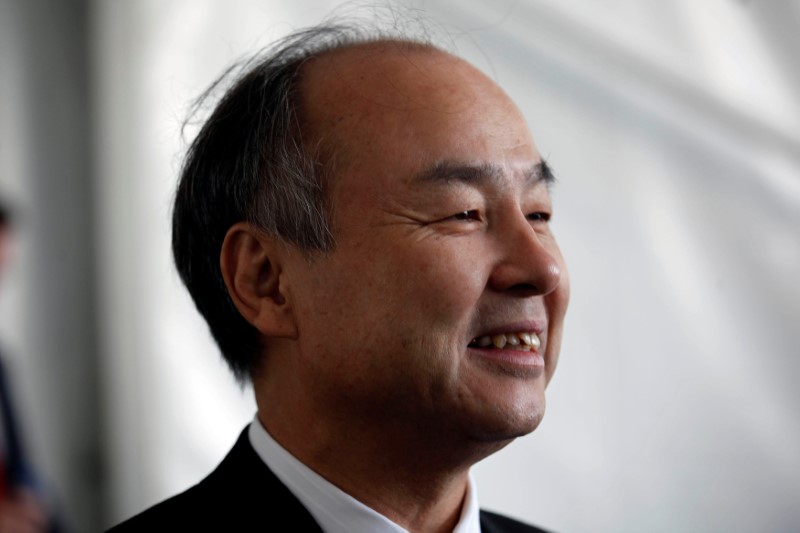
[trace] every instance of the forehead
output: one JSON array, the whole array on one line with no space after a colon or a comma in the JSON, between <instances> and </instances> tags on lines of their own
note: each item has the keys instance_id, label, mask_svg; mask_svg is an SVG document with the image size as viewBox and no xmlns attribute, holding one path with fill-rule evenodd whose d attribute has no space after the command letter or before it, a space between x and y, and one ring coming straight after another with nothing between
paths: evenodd
<instances>
[{"instance_id":1,"label":"forehead","mask_svg":"<svg viewBox=\"0 0 800 533\"><path fill-rule=\"evenodd\" d=\"M301 93L306 141L322 150L322 157L334 160L335 175L355 174L378 181L391 174L392 179L408 178L443 161L477 165L489 163L496 166L519 165L529 167L539 159L524 120L515 105L495 83L465 61L436 49L406 43L382 42L357 46L325 54L304 65Z\"/></svg>"},{"instance_id":2,"label":"forehead","mask_svg":"<svg viewBox=\"0 0 800 533\"><path fill-rule=\"evenodd\" d=\"M479 72L466 62L449 54L421 44L401 43L389 41L358 45L329 52L308 61L303 68L303 92L307 97L305 101L319 120L339 118L343 115L337 111L362 111L366 118L374 113L382 115L391 110L400 112L423 108L435 109L442 112L452 112L472 102L477 96L474 90L464 90L463 81L474 81ZM330 104L339 104L331 109Z\"/></svg>"}]
</instances>

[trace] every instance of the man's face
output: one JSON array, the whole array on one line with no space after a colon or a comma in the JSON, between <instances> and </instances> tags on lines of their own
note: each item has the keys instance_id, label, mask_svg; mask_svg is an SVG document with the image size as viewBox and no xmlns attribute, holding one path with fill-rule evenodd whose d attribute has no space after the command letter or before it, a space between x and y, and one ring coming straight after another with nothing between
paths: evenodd
<instances>
[{"instance_id":1,"label":"man's face","mask_svg":"<svg viewBox=\"0 0 800 533\"><path fill-rule=\"evenodd\" d=\"M543 415L545 387L555 369L568 293L567 276L560 253L547 221L552 209L538 154L519 111L496 85L466 63L440 52L383 51L367 47L339 52L308 67L304 83L305 111L317 140L326 146L335 141L335 172L330 184L336 245L333 251L292 267L297 283L292 284L304 378L311 381L316 403L338 415L451 432L484 441L508 439L533 431ZM495 348L503 334L509 343L540 344L539 348Z\"/></svg>"}]
</instances>

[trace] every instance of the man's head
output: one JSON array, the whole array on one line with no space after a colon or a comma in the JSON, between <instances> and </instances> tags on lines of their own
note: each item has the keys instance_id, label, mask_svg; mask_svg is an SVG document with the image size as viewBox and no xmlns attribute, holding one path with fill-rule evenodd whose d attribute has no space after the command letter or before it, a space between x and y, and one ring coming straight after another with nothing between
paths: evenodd
<instances>
[{"instance_id":1,"label":"man's head","mask_svg":"<svg viewBox=\"0 0 800 533\"><path fill-rule=\"evenodd\" d=\"M498 86L468 63L427 45L390 39L328 48L301 61L282 82L290 84L283 137L254 122L276 111L262 109L264 81L255 82L256 92L229 93L215 113L216 120L231 123L209 134L207 125L192 149L178 194L175 218L175 252L180 271L234 370L254 372L265 388L297 392L298 400L334 418L343 416L464 433L477 440L509 439L535 429L544 411L544 389L556 365L568 290L563 262L548 224L552 209L548 194L550 173L537 151L520 112ZM290 171L274 168L279 152L301 162ZM259 156L245 164L238 154L247 147ZM241 116L231 111L244 103L255 106ZM213 300L198 292L198 278L202 289L217 291ZM239 212L227 205L238 200L248 208ZM206 224L209 217L215 219L213 232ZM215 143L203 138L223 134ZM496 348L506 342L519 348Z\"/></svg>"}]
</instances>

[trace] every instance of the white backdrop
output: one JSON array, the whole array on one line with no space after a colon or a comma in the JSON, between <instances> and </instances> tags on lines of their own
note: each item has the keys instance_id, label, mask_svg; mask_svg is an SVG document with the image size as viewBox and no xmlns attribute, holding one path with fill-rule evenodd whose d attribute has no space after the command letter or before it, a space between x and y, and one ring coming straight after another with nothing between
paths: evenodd
<instances>
[{"instance_id":1,"label":"white backdrop","mask_svg":"<svg viewBox=\"0 0 800 533\"><path fill-rule=\"evenodd\" d=\"M555 228L571 270L573 294L560 366L548 394L548 414L539 430L476 467L482 504L558 531L789 531L800 523L800 350L800 123L800 4L794 1L674 0L668 2L608 0L530 1L406 1L453 30L460 53L496 78L524 110L538 145L557 172ZM336 1L150 1L93 3L97 197L104 395L111 462L112 523L195 482L217 463L254 412L251 393L235 386L172 267L169 254L169 209L182 149L178 128L189 104L231 61L298 27L318 22Z\"/></svg>"}]
</instances>

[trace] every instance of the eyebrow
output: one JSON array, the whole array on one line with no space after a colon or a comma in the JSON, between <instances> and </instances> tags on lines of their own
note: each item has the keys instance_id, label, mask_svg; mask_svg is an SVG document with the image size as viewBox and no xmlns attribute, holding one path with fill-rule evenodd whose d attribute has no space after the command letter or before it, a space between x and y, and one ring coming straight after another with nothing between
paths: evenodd
<instances>
[{"instance_id":1,"label":"eyebrow","mask_svg":"<svg viewBox=\"0 0 800 533\"><path fill-rule=\"evenodd\" d=\"M476 165L464 164L452 161L442 161L424 170L414 178L414 182L421 184L450 184L455 182L473 185L487 182L498 181L503 175L503 170L501 166L489 163L484 163ZM556 180L555 176L546 161L542 159L524 172L526 180L532 184L544 182L549 189Z\"/></svg>"}]
</instances>

